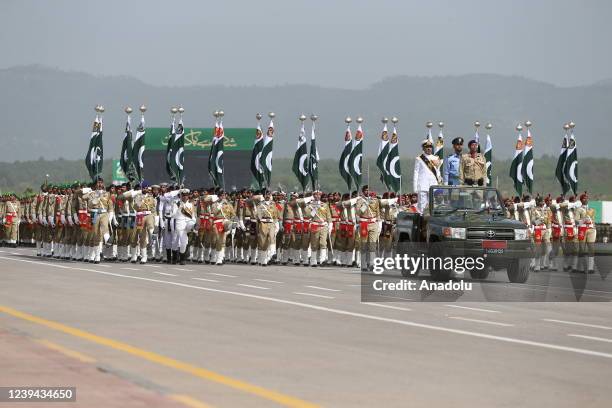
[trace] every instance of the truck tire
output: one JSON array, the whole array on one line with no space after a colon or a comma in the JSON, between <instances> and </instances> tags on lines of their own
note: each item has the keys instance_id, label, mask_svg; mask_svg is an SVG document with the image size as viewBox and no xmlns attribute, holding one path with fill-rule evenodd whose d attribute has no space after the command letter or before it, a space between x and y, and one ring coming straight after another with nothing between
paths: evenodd
<instances>
[{"instance_id":1,"label":"truck tire","mask_svg":"<svg viewBox=\"0 0 612 408\"><path fill-rule=\"evenodd\" d=\"M490 268L486 267L481 270L478 270L474 269L470 270L470 275L473 279L482 280L486 279L489 275Z\"/></svg>"},{"instance_id":2,"label":"truck tire","mask_svg":"<svg viewBox=\"0 0 612 408\"><path fill-rule=\"evenodd\" d=\"M510 264L507 269L507 273L509 281L513 283L524 283L528 280L530 269L530 258L519 258L513 260Z\"/></svg>"},{"instance_id":3,"label":"truck tire","mask_svg":"<svg viewBox=\"0 0 612 408\"><path fill-rule=\"evenodd\" d=\"M435 281L449 281L452 275L452 271L443 269L432 268L430 271L431 279ZM434 242L430 250L429 255L431 257L443 257L442 244L439 242Z\"/></svg>"}]
</instances>

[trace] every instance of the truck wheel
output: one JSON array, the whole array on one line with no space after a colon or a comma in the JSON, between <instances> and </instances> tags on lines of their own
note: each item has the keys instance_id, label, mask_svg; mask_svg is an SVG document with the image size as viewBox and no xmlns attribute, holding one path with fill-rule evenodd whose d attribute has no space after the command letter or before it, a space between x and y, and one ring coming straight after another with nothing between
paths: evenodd
<instances>
[{"instance_id":1,"label":"truck wheel","mask_svg":"<svg viewBox=\"0 0 612 408\"><path fill-rule=\"evenodd\" d=\"M530 267L530 258L520 258L518 259L514 259L510 264L507 269L508 278L510 282L515 283L525 283L529 277Z\"/></svg>"},{"instance_id":2,"label":"truck wheel","mask_svg":"<svg viewBox=\"0 0 612 408\"><path fill-rule=\"evenodd\" d=\"M477 279L482 280L487 278L489 274L489 268L486 267L481 270L478 270L474 269L470 270L470 275L473 279Z\"/></svg>"},{"instance_id":3,"label":"truck wheel","mask_svg":"<svg viewBox=\"0 0 612 408\"><path fill-rule=\"evenodd\" d=\"M448 270L442 269L432 268L430 271L431 279L435 281L446 281L451 280L452 270ZM429 254L430 257L439 258L443 258L442 245L440 242L434 242Z\"/></svg>"}]
</instances>

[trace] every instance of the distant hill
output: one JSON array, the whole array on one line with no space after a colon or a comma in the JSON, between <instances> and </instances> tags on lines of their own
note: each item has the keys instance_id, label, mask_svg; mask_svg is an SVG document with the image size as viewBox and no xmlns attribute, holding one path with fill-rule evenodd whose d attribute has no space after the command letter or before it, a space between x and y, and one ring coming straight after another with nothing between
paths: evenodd
<instances>
[{"instance_id":1,"label":"distant hill","mask_svg":"<svg viewBox=\"0 0 612 408\"><path fill-rule=\"evenodd\" d=\"M388 78L362 90L350 90L301 85L286 85L273 87L225 86L165 87L152 86L130 77L103 77L36 66L23 66L0 70L0 119L2 126L0 133L0 161L31 160L39 157L75 159L84 156L94 115L93 107L100 102L106 107L104 134L106 157L118 157L125 119L122 108L127 104L137 107L144 102L149 108L146 118L148 126L169 126L169 106L181 104L186 108L185 123L188 127L209 127L213 122L212 111L221 107L226 112L225 125L233 127L253 127L255 112L277 112L277 136L275 144L275 157L290 157L295 147L298 131L298 114L314 112L319 115L319 147L323 158L338 157L341 148L344 130L344 117L362 115L365 119L365 154L374 155L377 149L381 116L399 116L400 150L410 156L416 155L426 121L444 121L447 140L460 135L467 139L473 136L473 120L494 123L493 140L496 156L506 158L511 155L515 138L514 126L519 121L532 120L536 155L558 153L563 121L573 120L577 123L576 135L581 156L603 157L608 155L612 112L612 87L609 80L588 86L564 88L519 77L486 74L440 77L400 77Z\"/></svg>"},{"instance_id":2,"label":"distant hill","mask_svg":"<svg viewBox=\"0 0 612 408\"><path fill-rule=\"evenodd\" d=\"M56 160L50 161L40 160L11 163L0 163L0 192L11 191L23 192L28 189L36 191L45 180L45 175L49 173L49 181L59 183L76 180L89 180L83 160ZM589 159L579 161L580 191L588 190L593 199L603 199L612 200L612 184L609 179L612 172L612 159ZM555 196L559 194L559 187L554 175L556 157L546 156L536 160L534 171L536 176L534 191ZM338 173L338 159L324 159L319 164L320 184L324 191L345 191L346 187ZM291 169L291 159L274 159L272 184L274 189L297 190L298 183ZM494 158L493 183L505 196L514 194L511 180L508 175L510 160L499 160ZM374 191L383 191L379 178L379 174L373 158L366 158L363 165L364 175L364 182L369 184ZM414 162L412 157L402 156L401 165L405 183L401 191L405 192L412 190L412 178ZM111 162L104 161L104 177L109 183L111 178ZM208 175L202 174L203 180ZM230 191L232 186L225 186ZM225 171L232 172L231 168Z\"/></svg>"}]
</instances>

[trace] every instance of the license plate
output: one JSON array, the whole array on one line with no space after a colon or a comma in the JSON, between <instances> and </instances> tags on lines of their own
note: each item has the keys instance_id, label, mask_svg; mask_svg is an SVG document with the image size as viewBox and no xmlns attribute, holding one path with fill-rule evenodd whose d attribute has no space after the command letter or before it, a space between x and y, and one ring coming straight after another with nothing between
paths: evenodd
<instances>
[{"instance_id":1,"label":"license plate","mask_svg":"<svg viewBox=\"0 0 612 408\"><path fill-rule=\"evenodd\" d=\"M505 250L507 247L507 241L484 240L482 242L482 248L484 249L484 253L489 254L503 254Z\"/></svg>"}]
</instances>

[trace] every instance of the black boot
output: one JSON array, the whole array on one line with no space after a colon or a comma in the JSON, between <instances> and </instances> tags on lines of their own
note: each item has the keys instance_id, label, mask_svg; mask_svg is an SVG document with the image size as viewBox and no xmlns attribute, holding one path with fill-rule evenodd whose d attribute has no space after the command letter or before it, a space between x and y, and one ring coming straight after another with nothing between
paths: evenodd
<instances>
[{"instance_id":1,"label":"black boot","mask_svg":"<svg viewBox=\"0 0 612 408\"><path fill-rule=\"evenodd\" d=\"M171 264L177 264L177 263L179 259L179 252L173 250L172 253L172 259Z\"/></svg>"},{"instance_id":2,"label":"black boot","mask_svg":"<svg viewBox=\"0 0 612 408\"><path fill-rule=\"evenodd\" d=\"M179 254L179 264L181 265L185 265L185 263L187 256L187 252L184 252Z\"/></svg>"},{"instance_id":3,"label":"black boot","mask_svg":"<svg viewBox=\"0 0 612 408\"><path fill-rule=\"evenodd\" d=\"M172 250L170 249L166 249L166 259L165 263L170 264L172 259Z\"/></svg>"}]
</instances>

